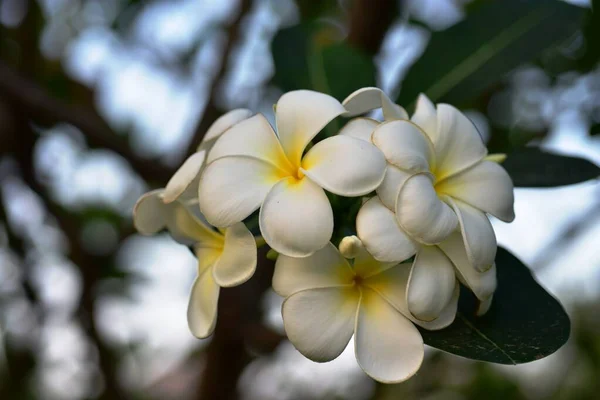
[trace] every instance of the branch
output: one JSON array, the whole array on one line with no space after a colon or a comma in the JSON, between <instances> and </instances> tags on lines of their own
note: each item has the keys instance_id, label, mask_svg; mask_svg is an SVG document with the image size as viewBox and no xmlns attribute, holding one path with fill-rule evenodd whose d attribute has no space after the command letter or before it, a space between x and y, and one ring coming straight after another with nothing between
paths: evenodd
<instances>
[{"instance_id":1,"label":"branch","mask_svg":"<svg viewBox=\"0 0 600 400\"><path fill-rule=\"evenodd\" d=\"M194 153L204 137L207 130L221 114L221 112L216 105L215 101L219 89L219 85L227 70L227 61L230 59L234 45L240 35L241 22L246 15L250 10L252 4L252 0L240 0L240 9L235 19L227 30L227 41L224 48L221 63L221 67L211 86L207 103L202 115L195 129L191 140L186 151L186 155L190 155Z\"/></svg>"},{"instance_id":2,"label":"branch","mask_svg":"<svg viewBox=\"0 0 600 400\"><path fill-rule=\"evenodd\" d=\"M347 38L347 42L354 47L363 51L368 54L374 55L378 53L386 33L393 22L398 16L399 11L398 0L354 0L350 15L350 30Z\"/></svg>"},{"instance_id":3,"label":"branch","mask_svg":"<svg viewBox=\"0 0 600 400\"><path fill-rule=\"evenodd\" d=\"M55 98L34 82L22 76L10 68L7 64L0 60L0 94L4 95L9 101L26 112L28 118L41 125L46 126L64 122L68 123L78 128L86 136L89 146L93 148L107 148L122 156L126 161L130 162L134 169L145 179L149 181L159 181L165 184L173 173L168 168L153 160L143 160L131 151L126 138L117 135L96 112L87 108L69 104Z\"/></svg>"}]
</instances>

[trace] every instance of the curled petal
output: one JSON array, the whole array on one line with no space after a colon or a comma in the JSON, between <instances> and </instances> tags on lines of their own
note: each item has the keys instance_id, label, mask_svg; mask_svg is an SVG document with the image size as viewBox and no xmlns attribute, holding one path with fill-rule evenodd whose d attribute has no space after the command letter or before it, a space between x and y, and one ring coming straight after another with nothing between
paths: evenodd
<instances>
[{"instance_id":1,"label":"curled petal","mask_svg":"<svg viewBox=\"0 0 600 400\"><path fill-rule=\"evenodd\" d=\"M412 266L408 282L407 293L408 310L418 319L424 321L432 321L439 317L451 300L454 290L456 279L452 263L436 246L423 246L419 250Z\"/></svg>"},{"instance_id":2,"label":"curled petal","mask_svg":"<svg viewBox=\"0 0 600 400\"><path fill-rule=\"evenodd\" d=\"M285 331L291 343L306 357L317 362L326 362L334 359L340 355L347 345L354 331L354 324L359 295L355 288L322 288L301 291L292 295L283 302L282 311Z\"/></svg>"},{"instance_id":3,"label":"curled petal","mask_svg":"<svg viewBox=\"0 0 600 400\"><path fill-rule=\"evenodd\" d=\"M354 137L365 141L371 143L371 135L380 122L369 118L354 118L347 123L340 131L338 134L339 135Z\"/></svg>"},{"instance_id":4,"label":"curled petal","mask_svg":"<svg viewBox=\"0 0 600 400\"><path fill-rule=\"evenodd\" d=\"M373 256L377 260L389 262L395 261L399 262L407 259L416 253L416 245L404 231L399 227L394 213L385 206L378 197L373 197L365 203L361 207L356 218L356 225L357 233L365 247Z\"/></svg>"},{"instance_id":5,"label":"curled petal","mask_svg":"<svg viewBox=\"0 0 600 400\"><path fill-rule=\"evenodd\" d=\"M286 256L282 254L277 259L273 279L273 288L275 292L284 297L287 297L302 290L331 287L338 287L352 284L354 275L346 259L340 253L333 244L329 243L326 246L307 257L299 258Z\"/></svg>"},{"instance_id":6,"label":"curled petal","mask_svg":"<svg viewBox=\"0 0 600 400\"><path fill-rule=\"evenodd\" d=\"M411 263L403 263L388 269L365 280L364 284L374 290L384 298L395 308L414 323L428 330L440 330L450 325L454 321L457 311L460 288L458 281L456 280L451 300L436 319L432 321L422 321L414 317L409 310L406 296L411 267Z\"/></svg>"},{"instance_id":7,"label":"curled petal","mask_svg":"<svg viewBox=\"0 0 600 400\"><path fill-rule=\"evenodd\" d=\"M415 239L425 244L435 244L440 242L456 229L458 224L458 218L452 209L445 203L439 199L434 189L430 178L427 175L419 174L409 178L402 187L398 195L396 203L396 215L402 229Z\"/></svg>"},{"instance_id":8,"label":"curled petal","mask_svg":"<svg viewBox=\"0 0 600 400\"><path fill-rule=\"evenodd\" d=\"M227 112L216 120L205 133L202 143L199 147L198 150L205 148L206 144L215 140L226 131L238 123L251 117L252 115L252 111L245 109L237 109Z\"/></svg>"},{"instance_id":9,"label":"curled petal","mask_svg":"<svg viewBox=\"0 0 600 400\"><path fill-rule=\"evenodd\" d=\"M187 199L196 197L198 192L198 187L199 175L206 158L206 151L199 151L188 158L176 172L166 185L163 196L163 203L170 203L181 197Z\"/></svg>"},{"instance_id":10,"label":"curled petal","mask_svg":"<svg viewBox=\"0 0 600 400\"><path fill-rule=\"evenodd\" d=\"M290 177L282 180L273 187L266 197L260 210L259 219L261 233L267 244L279 253L294 257L305 257L326 246L332 236L333 228L333 212L325 192L308 178L298 179Z\"/></svg>"},{"instance_id":11,"label":"curled petal","mask_svg":"<svg viewBox=\"0 0 600 400\"><path fill-rule=\"evenodd\" d=\"M226 229L222 253L218 261L213 268L213 276L216 283L222 287L229 287L236 286L245 282L252 277L256 268L257 260L257 252L256 243L253 235L246 227L244 223L240 222L233 225Z\"/></svg>"},{"instance_id":12,"label":"curled petal","mask_svg":"<svg viewBox=\"0 0 600 400\"><path fill-rule=\"evenodd\" d=\"M358 314L356 318L355 339L355 350L357 361L362 369L375 380L385 383L393 383L405 381L416 373L422 364L424 353L424 346L422 338L419 332L413 324L374 291L364 287L362 294Z\"/></svg>"},{"instance_id":13,"label":"curled petal","mask_svg":"<svg viewBox=\"0 0 600 400\"><path fill-rule=\"evenodd\" d=\"M437 108L437 131L435 139L433 141L436 153L436 168L435 175L438 180L442 180L450 176L466 169L481 161L487 154L487 150L474 124L462 113L452 106L445 104L439 104Z\"/></svg>"},{"instance_id":14,"label":"curled petal","mask_svg":"<svg viewBox=\"0 0 600 400\"><path fill-rule=\"evenodd\" d=\"M495 259L497 248L497 244L495 234L492 226L486 214L475 208L463 202L449 198L448 201L454 210L458 217L467 256L474 268L480 272L483 272L492 267Z\"/></svg>"},{"instance_id":15,"label":"curled petal","mask_svg":"<svg viewBox=\"0 0 600 400\"><path fill-rule=\"evenodd\" d=\"M443 252L448 256L454 265L458 273L457 275L464 284L471 289L478 299L484 301L488 299L494 292L497 286L496 269L495 263L486 272L480 272L476 270L468 259L463 240L459 231L452 233L448 238L438 245Z\"/></svg>"},{"instance_id":16,"label":"curled petal","mask_svg":"<svg viewBox=\"0 0 600 400\"><path fill-rule=\"evenodd\" d=\"M218 248L222 248L224 239L222 234L217 232L195 215L186 207L180 203L173 203L170 209L171 213L167 224L169 231L175 239L183 243L193 243L202 247Z\"/></svg>"},{"instance_id":17,"label":"curled petal","mask_svg":"<svg viewBox=\"0 0 600 400\"><path fill-rule=\"evenodd\" d=\"M443 181L436 185L438 192L460 200L482 211L493 215L503 221L510 222L514 219L514 199L513 184L511 179L507 173L501 166L494 162L488 161L483 161L468 169Z\"/></svg>"},{"instance_id":18,"label":"curled petal","mask_svg":"<svg viewBox=\"0 0 600 400\"><path fill-rule=\"evenodd\" d=\"M207 164L220 158L230 156L246 156L256 158L272 164L277 167L290 173L295 172L286 157L275 133L266 118L262 114L258 114L237 124L224 133L216 142L208 154Z\"/></svg>"},{"instance_id":19,"label":"curled petal","mask_svg":"<svg viewBox=\"0 0 600 400\"><path fill-rule=\"evenodd\" d=\"M281 144L288 158L294 165L299 166L303 152L308 143L333 119L345 112L344 107L335 98L322 93L306 90L296 90L284 94L276 104L276 116L277 130Z\"/></svg>"},{"instance_id":20,"label":"curled petal","mask_svg":"<svg viewBox=\"0 0 600 400\"><path fill-rule=\"evenodd\" d=\"M146 193L139 198L133 208L133 220L136 230L143 235L151 235L158 232L166 227L168 215L168 211L162 200L163 189L158 189Z\"/></svg>"},{"instance_id":21,"label":"curled petal","mask_svg":"<svg viewBox=\"0 0 600 400\"><path fill-rule=\"evenodd\" d=\"M430 162L433 156L433 147L426 135L422 132L420 128L410 121L402 120L396 120L394 121L386 122L378 126L372 135L372 141L384 154L387 161L391 164L403 170L415 173L422 172L429 172L430 166Z\"/></svg>"},{"instance_id":22,"label":"curled petal","mask_svg":"<svg viewBox=\"0 0 600 400\"><path fill-rule=\"evenodd\" d=\"M215 282L209 269L198 276L195 281L192 288L187 312L188 326L193 335L199 338L205 338L209 336L213 333L216 324L217 310L217 305L219 296L220 288Z\"/></svg>"},{"instance_id":23,"label":"curled petal","mask_svg":"<svg viewBox=\"0 0 600 400\"><path fill-rule=\"evenodd\" d=\"M318 143L307 152L302 161L302 172L322 187L331 192L339 195L351 197L363 195L375 190L382 182L386 167L386 162L382 153L373 144L351 137L338 135L326 139Z\"/></svg>"},{"instance_id":24,"label":"curled petal","mask_svg":"<svg viewBox=\"0 0 600 400\"><path fill-rule=\"evenodd\" d=\"M434 143L436 142L437 128L437 112L434 104L427 97L427 96L421 93L418 97L416 105L415 112L410 120L418 125L426 133L430 140Z\"/></svg>"},{"instance_id":25,"label":"curled petal","mask_svg":"<svg viewBox=\"0 0 600 400\"><path fill-rule=\"evenodd\" d=\"M385 93L381 89L374 87L369 87L365 88L362 88L354 92L345 99L342 104L343 104L347 111L346 116L355 116L377 108L382 108L385 121L396 119L408 119L408 115L402 107L393 103Z\"/></svg>"},{"instance_id":26,"label":"curled petal","mask_svg":"<svg viewBox=\"0 0 600 400\"><path fill-rule=\"evenodd\" d=\"M391 210L395 210L396 201L400 190L408 178L409 178L414 174L402 170L388 163L383 181L376 190L378 196L384 205Z\"/></svg>"},{"instance_id":27,"label":"curled petal","mask_svg":"<svg viewBox=\"0 0 600 400\"><path fill-rule=\"evenodd\" d=\"M206 167L200 179L199 186L199 202L202 213L211 225L219 227L226 227L242 221L259 207L274 184L284 177L285 173L270 163L251 157L226 157L215 160Z\"/></svg>"}]
</instances>

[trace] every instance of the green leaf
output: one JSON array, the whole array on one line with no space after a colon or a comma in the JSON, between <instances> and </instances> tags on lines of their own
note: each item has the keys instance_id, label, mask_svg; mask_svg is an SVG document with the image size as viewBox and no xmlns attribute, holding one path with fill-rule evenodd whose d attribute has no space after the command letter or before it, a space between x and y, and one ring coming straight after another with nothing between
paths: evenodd
<instances>
[{"instance_id":1,"label":"green leaf","mask_svg":"<svg viewBox=\"0 0 600 400\"><path fill-rule=\"evenodd\" d=\"M376 86L376 69L371 58L360 51L351 47L337 39L338 33L330 27L315 22L301 24L281 30L274 39L272 45L272 51L275 67L274 83L285 91L301 89L308 89L320 91L342 100L352 92L362 87Z\"/></svg>"},{"instance_id":2,"label":"green leaf","mask_svg":"<svg viewBox=\"0 0 600 400\"><path fill-rule=\"evenodd\" d=\"M434 32L424 53L412 67L403 81L397 104L410 105L422 91L436 103L440 101L455 103L470 99L500 80L509 72L519 65L533 60L545 50L556 46L574 34L579 26L584 13L583 9L561 1L547 0L495 0L483 4L468 15L467 19L442 32Z\"/></svg>"},{"instance_id":3,"label":"green leaf","mask_svg":"<svg viewBox=\"0 0 600 400\"><path fill-rule=\"evenodd\" d=\"M540 359L554 353L568 340L570 332L570 321L561 304L538 284L527 267L505 249L499 247L496 259L498 285L491 307L484 317L475 317L477 300L469 290L461 288L459 310L453 324L441 331L429 331L420 329L426 344L450 353L472 359L502 364L520 364Z\"/></svg>"},{"instance_id":4,"label":"green leaf","mask_svg":"<svg viewBox=\"0 0 600 400\"><path fill-rule=\"evenodd\" d=\"M502 164L511 177L516 187L551 187L575 184L600 177L600 168L590 161L576 157L555 154L543 151L538 148L523 148L512 152L508 154L506 159Z\"/></svg>"}]
</instances>

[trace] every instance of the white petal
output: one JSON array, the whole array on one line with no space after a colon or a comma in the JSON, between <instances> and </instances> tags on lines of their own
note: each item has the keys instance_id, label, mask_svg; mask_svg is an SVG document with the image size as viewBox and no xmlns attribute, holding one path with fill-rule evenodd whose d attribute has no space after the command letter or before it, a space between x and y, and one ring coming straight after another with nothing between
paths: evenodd
<instances>
[{"instance_id":1,"label":"white petal","mask_svg":"<svg viewBox=\"0 0 600 400\"><path fill-rule=\"evenodd\" d=\"M213 268L213 276L217 284L222 287L229 287L236 286L245 282L252 277L256 268L257 260L257 251L256 244L253 234L246 228L245 224L241 222L231 226L226 229L223 250L220 258Z\"/></svg>"},{"instance_id":2,"label":"white petal","mask_svg":"<svg viewBox=\"0 0 600 400\"><path fill-rule=\"evenodd\" d=\"M226 156L247 156L257 158L270 163L285 171L294 172L284 153L279 141L267 119L262 114L258 114L250 118L245 120L237 124L223 134L216 142L210 151L208 156L207 163Z\"/></svg>"},{"instance_id":3,"label":"white petal","mask_svg":"<svg viewBox=\"0 0 600 400\"><path fill-rule=\"evenodd\" d=\"M402 229L415 239L425 244L435 244L440 242L456 229L458 224L458 218L452 209L445 203L439 199L433 187L431 180L427 175L419 174L409 178L402 187L398 195L396 203L396 215Z\"/></svg>"},{"instance_id":4,"label":"white petal","mask_svg":"<svg viewBox=\"0 0 600 400\"><path fill-rule=\"evenodd\" d=\"M463 201L506 222L511 222L514 218L514 199L513 184L511 179L505 170L495 162L484 161L477 164L473 167L457 175L451 177L436 185L438 192Z\"/></svg>"},{"instance_id":5,"label":"white petal","mask_svg":"<svg viewBox=\"0 0 600 400\"><path fill-rule=\"evenodd\" d=\"M196 216L186 207L182 204L178 202L172 204L170 208L171 213L168 219L167 226L172 236L177 240L184 243L192 242L203 247L220 248L223 246L223 235L217 232Z\"/></svg>"},{"instance_id":6,"label":"white petal","mask_svg":"<svg viewBox=\"0 0 600 400\"><path fill-rule=\"evenodd\" d=\"M245 109L236 109L231 111L230 111L218 118L209 128L204 136L203 141L201 145L216 139L226 131L230 128L238 123L251 117L252 115L252 111Z\"/></svg>"},{"instance_id":7,"label":"white petal","mask_svg":"<svg viewBox=\"0 0 600 400\"><path fill-rule=\"evenodd\" d=\"M467 117L454 107L446 104L439 104L437 108L437 131L435 139L433 141L436 153L436 169L435 174L437 179L441 180L470 167L481 161L487 154L487 150L475 126Z\"/></svg>"},{"instance_id":8,"label":"white petal","mask_svg":"<svg viewBox=\"0 0 600 400\"><path fill-rule=\"evenodd\" d=\"M136 230L143 235L151 235L158 232L166 227L169 210L162 200L163 189L158 189L146 193L139 198L133 208L133 220Z\"/></svg>"},{"instance_id":9,"label":"white petal","mask_svg":"<svg viewBox=\"0 0 600 400\"><path fill-rule=\"evenodd\" d=\"M212 334L214 330L216 322L218 301L220 288L214 281L209 269L196 278L192 288L187 312L188 326L193 335L199 338L205 338Z\"/></svg>"},{"instance_id":10,"label":"white petal","mask_svg":"<svg viewBox=\"0 0 600 400\"><path fill-rule=\"evenodd\" d=\"M492 304L493 300L493 295L491 295L488 299L481 301L480 302L477 309L476 314L479 318L480 317L486 314L489 310Z\"/></svg>"},{"instance_id":11,"label":"white petal","mask_svg":"<svg viewBox=\"0 0 600 400\"><path fill-rule=\"evenodd\" d=\"M492 226L486 214L475 208L463 202L449 198L447 202L451 205L458 217L467 255L471 263L476 270L483 272L490 268L493 264L495 259L497 248L497 244L495 234Z\"/></svg>"},{"instance_id":12,"label":"white petal","mask_svg":"<svg viewBox=\"0 0 600 400\"><path fill-rule=\"evenodd\" d=\"M388 165L382 182L376 191L383 204L391 210L395 210L395 206L399 191L409 177L411 177L413 174L399 169L389 163Z\"/></svg>"},{"instance_id":13,"label":"white petal","mask_svg":"<svg viewBox=\"0 0 600 400\"><path fill-rule=\"evenodd\" d=\"M347 123L340 131L337 135L342 135L347 136L354 137L371 143L371 135L380 122L369 118L354 118Z\"/></svg>"},{"instance_id":14,"label":"white petal","mask_svg":"<svg viewBox=\"0 0 600 400\"><path fill-rule=\"evenodd\" d=\"M293 178L287 178L277 183L267 195L260 210L259 223L262 235L268 245L279 253L294 257L305 257L324 247L330 240L333 230L333 212L325 192L308 178L297 180Z\"/></svg>"},{"instance_id":15,"label":"white petal","mask_svg":"<svg viewBox=\"0 0 600 400\"><path fill-rule=\"evenodd\" d=\"M174 174L167 184L164 191L163 200L164 203L170 203L181 197L186 199L196 197L197 195L199 176L200 171L204 164L206 153L205 151L199 151L188 158ZM184 197L184 193L188 194Z\"/></svg>"},{"instance_id":16,"label":"white petal","mask_svg":"<svg viewBox=\"0 0 600 400\"><path fill-rule=\"evenodd\" d=\"M481 300L487 300L492 295L495 290L497 285L496 272L496 267L494 263L491 268L484 272L477 271L471 264L467 256L461 234L457 231L451 235L444 241L438 245L443 252L448 256L454 265L462 282L471 289L477 298Z\"/></svg>"},{"instance_id":17,"label":"white petal","mask_svg":"<svg viewBox=\"0 0 600 400\"><path fill-rule=\"evenodd\" d=\"M382 182L386 167L386 162L381 151L372 144L356 138L338 135L326 139L318 143L307 152L302 161L302 172L308 176L316 183L327 190L335 194L351 197L363 195L375 190Z\"/></svg>"},{"instance_id":18,"label":"white petal","mask_svg":"<svg viewBox=\"0 0 600 400\"><path fill-rule=\"evenodd\" d=\"M241 221L247 217L259 207L274 184L286 175L271 164L252 157L223 157L207 165L200 179L199 186L199 202L201 211L211 225L219 227L226 227Z\"/></svg>"},{"instance_id":19,"label":"white petal","mask_svg":"<svg viewBox=\"0 0 600 400\"><path fill-rule=\"evenodd\" d=\"M454 291L456 279L454 269L450 260L446 257L444 253L434 246L422 246L419 250L414 261L409 278L407 292L407 300L409 311L418 319L424 321L431 321L439 317L450 301Z\"/></svg>"},{"instance_id":20,"label":"white petal","mask_svg":"<svg viewBox=\"0 0 600 400\"><path fill-rule=\"evenodd\" d=\"M394 213L385 206L378 197L374 197L363 204L356 217L356 227L357 233L364 245L374 258L381 261L402 261L407 259L416 253L416 245L403 230L399 227Z\"/></svg>"},{"instance_id":21,"label":"white petal","mask_svg":"<svg viewBox=\"0 0 600 400\"><path fill-rule=\"evenodd\" d=\"M361 88L350 95L342 102L347 111L346 116L355 116L377 108L382 108L385 120L400 119L407 119L408 115L404 109L398 105L394 104L389 98L381 89L374 87L369 87L365 88Z\"/></svg>"},{"instance_id":22,"label":"white petal","mask_svg":"<svg viewBox=\"0 0 600 400\"><path fill-rule=\"evenodd\" d=\"M383 271L364 280L364 284L374 290L389 302L395 308L414 323L428 330L437 330L442 329L450 325L454 321L457 311L460 288L458 281L456 281L452 297L449 303L435 320L431 321L422 321L414 317L410 312L408 308L406 292L412 264L410 263L403 263Z\"/></svg>"},{"instance_id":23,"label":"white petal","mask_svg":"<svg viewBox=\"0 0 600 400\"><path fill-rule=\"evenodd\" d=\"M435 143L437 132L437 112L435 106L423 93L418 96L415 112L412 117L411 120L421 128L428 136L433 143Z\"/></svg>"},{"instance_id":24,"label":"white petal","mask_svg":"<svg viewBox=\"0 0 600 400\"><path fill-rule=\"evenodd\" d=\"M359 297L358 292L355 288L323 288L300 291L294 294L285 300L282 307L283 320L286 333L291 343L306 357L317 362L324 362L332 360L339 356L347 345L354 331L354 324Z\"/></svg>"},{"instance_id":25,"label":"white petal","mask_svg":"<svg viewBox=\"0 0 600 400\"><path fill-rule=\"evenodd\" d=\"M433 156L433 146L425 134L414 123L404 120L396 120L380 124L372 135L372 141L384 154L387 161L391 164L403 170L415 173L422 172L429 172L430 166L430 161Z\"/></svg>"},{"instance_id":26,"label":"white petal","mask_svg":"<svg viewBox=\"0 0 600 400\"><path fill-rule=\"evenodd\" d=\"M369 288L364 288L356 321L355 336L355 351L357 360L362 369L372 378L383 383L393 383L405 381L416 373L422 364L424 353L424 345L421 335L414 325L380 296Z\"/></svg>"},{"instance_id":27,"label":"white petal","mask_svg":"<svg viewBox=\"0 0 600 400\"><path fill-rule=\"evenodd\" d=\"M308 143L333 119L345 112L344 107L335 98L322 93L306 90L299 90L286 93L278 101L276 107L276 119L278 135L285 152L292 164L299 166L303 152Z\"/></svg>"},{"instance_id":28,"label":"white petal","mask_svg":"<svg viewBox=\"0 0 600 400\"><path fill-rule=\"evenodd\" d=\"M273 277L273 288L275 292L284 297L287 297L302 290L309 289L344 286L352 284L354 275L347 261L340 253L333 244L329 243L326 246L309 256L301 258L289 257L282 254L278 256Z\"/></svg>"}]
</instances>

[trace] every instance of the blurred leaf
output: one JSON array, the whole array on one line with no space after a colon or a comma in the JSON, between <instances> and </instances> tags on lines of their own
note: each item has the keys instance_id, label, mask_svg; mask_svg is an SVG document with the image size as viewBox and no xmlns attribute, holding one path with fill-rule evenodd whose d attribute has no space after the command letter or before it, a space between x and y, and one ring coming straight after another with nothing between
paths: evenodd
<instances>
[{"instance_id":1,"label":"blurred leaf","mask_svg":"<svg viewBox=\"0 0 600 400\"><path fill-rule=\"evenodd\" d=\"M480 5L463 21L442 32L434 32L424 53L412 67L403 81L397 104L410 105L422 91L434 101L441 101L455 103L472 98L491 85L503 78L505 74L521 64L532 60L543 51L559 44L573 34L580 25L584 9L561 1L539 0L497 0Z\"/></svg>"},{"instance_id":2,"label":"blurred leaf","mask_svg":"<svg viewBox=\"0 0 600 400\"><path fill-rule=\"evenodd\" d=\"M477 302L471 291L462 288L457 316L455 322L447 328L440 331L421 330L425 343L429 345L453 354L473 359L502 364L520 364L540 359L554 353L568 340L570 332L570 321L561 304L541 287L533 277L529 269L505 249L499 248L496 258L498 285L493 302L487 314L482 317L475 317Z\"/></svg>"},{"instance_id":3,"label":"blurred leaf","mask_svg":"<svg viewBox=\"0 0 600 400\"><path fill-rule=\"evenodd\" d=\"M516 187L551 187L574 184L596 178L600 176L600 168L593 163L584 159L576 157L554 154L543 151L538 148L524 148L510 152L502 165L507 171L511 177Z\"/></svg>"},{"instance_id":4,"label":"blurred leaf","mask_svg":"<svg viewBox=\"0 0 600 400\"><path fill-rule=\"evenodd\" d=\"M362 87L376 85L376 69L372 59L368 56L344 43L339 41L339 33L331 27L314 22L297 25L280 31L273 40L272 50L275 67L274 83L285 91L301 89L310 89L324 92L342 100L352 92Z\"/></svg>"}]
</instances>

